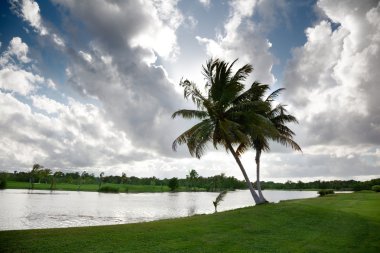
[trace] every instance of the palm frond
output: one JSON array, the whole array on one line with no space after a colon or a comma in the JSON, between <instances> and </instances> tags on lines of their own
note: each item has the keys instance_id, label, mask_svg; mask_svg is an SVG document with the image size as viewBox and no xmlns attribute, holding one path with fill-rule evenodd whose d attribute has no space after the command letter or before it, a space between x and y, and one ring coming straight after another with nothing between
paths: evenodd
<instances>
[{"instance_id":1,"label":"palm frond","mask_svg":"<svg viewBox=\"0 0 380 253\"><path fill-rule=\"evenodd\" d=\"M172 116L173 119L178 116L181 116L186 119L190 119L194 118L203 119L207 117L208 115L209 114L205 111L197 110L181 109L183 110L179 110L173 113Z\"/></svg>"},{"instance_id":2,"label":"palm frond","mask_svg":"<svg viewBox=\"0 0 380 253\"><path fill-rule=\"evenodd\" d=\"M237 70L233 77L231 78L230 82L233 83L240 83L241 81L245 81L248 76L253 70L253 69L252 65L248 64L244 65L244 66ZM237 60L237 58L231 65L232 68L232 66Z\"/></svg>"},{"instance_id":3,"label":"palm frond","mask_svg":"<svg viewBox=\"0 0 380 253\"><path fill-rule=\"evenodd\" d=\"M248 143L249 144L245 143L241 143L236 150L236 153L239 157L240 156L245 152L251 148L252 144Z\"/></svg>"},{"instance_id":4,"label":"palm frond","mask_svg":"<svg viewBox=\"0 0 380 253\"><path fill-rule=\"evenodd\" d=\"M253 101L262 100L263 97L266 92L269 88L269 85L260 83L258 82L254 82L249 89L244 92L237 97L234 102L234 104L237 104L243 101Z\"/></svg>"},{"instance_id":5,"label":"palm frond","mask_svg":"<svg viewBox=\"0 0 380 253\"><path fill-rule=\"evenodd\" d=\"M225 191L220 192L216 199L215 198L215 202L217 203L218 206L220 202L223 201L227 193L226 189Z\"/></svg>"},{"instance_id":6,"label":"palm frond","mask_svg":"<svg viewBox=\"0 0 380 253\"><path fill-rule=\"evenodd\" d=\"M210 119L206 119L195 125L175 139L172 145L172 149L175 151L177 150L177 146L185 143L188 147L190 154L195 157L200 158L203 154L205 150L206 143L211 140L213 129L212 123Z\"/></svg>"},{"instance_id":7,"label":"palm frond","mask_svg":"<svg viewBox=\"0 0 380 253\"><path fill-rule=\"evenodd\" d=\"M184 98L187 99L191 98L191 99L196 105L198 109L201 108L202 108L203 103L206 99L202 93L197 87L195 83L191 82L188 80L182 81L181 79L180 86L182 86L184 89Z\"/></svg>"},{"instance_id":8,"label":"palm frond","mask_svg":"<svg viewBox=\"0 0 380 253\"><path fill-rule=\"evenodd\" d=\"M284 89L285 91L285 88L280 88L276 90L269 95L266 99L266 101L271 102L273 102L275 98L277 98Z\"/></svg>"}]
</instances>

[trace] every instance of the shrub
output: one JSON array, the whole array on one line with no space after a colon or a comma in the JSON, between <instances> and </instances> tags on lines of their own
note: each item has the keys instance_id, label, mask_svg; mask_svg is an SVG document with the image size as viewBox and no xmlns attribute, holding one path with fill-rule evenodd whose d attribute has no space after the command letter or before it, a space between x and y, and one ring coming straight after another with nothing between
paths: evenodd
<instances>
[{"instance_id":1,"label":"shrub","mask_svg":"<svg viewBox=\"0 0 380 253\"><path fill-rule=\"evenodd\" d=\"M0 173L0 189L5 189L7 185L7 179L5 173L3 174L4 173Z\"/></svg>"},{"instance_id":2,"label":"shrub","mask_svg":"<svg viewBox=\"0 0 380 253\"><path fill-rule=\"evenodd\" d=\"M0 178L0 189L5 189L7 185L7 182L5 178Z\"/></svg>"},{"instance_id":3,"label":"shrub","mask_svg":"<svg viewBox=\"0 0 380 253\"><path fill-rule=\"evenodd\" d=\"M168 185L171 191L175 191L179 186L178 179L175 177L174 177L170 179L168 183Z\"/></svg>"},{"instance_id":4,"label":"shrub","mask_svg":"<svg viewBox=\"0 0 380 253\"><path fill-rule=\"evenodd\" d=\"M106 186L108 185L100 187L98 191L100 192L109 193L119 193L119 189L118 187L110 186Z\"/></svg>"},{"instance_id":5,"label":"shrub","mask_svg":"<svg viewBox=\"0 0 380 253\"><path fill-rule=\"evenodd\" d=\"M372 190L376 192L380 192L380 185L374 185L373 187L372 185Z\"/></svg>"},{"instance_id":6,"label":"shrub","mask_svg":"<svg viewBox=\"0 0 380 253\"><path fill-rule=\"evenodd\" d=\"M334 194L334 190L330 189L321 189L323 190L319 190L318 193L320 196L324 196L330 194Z\"/></svg>"}]
</instances>

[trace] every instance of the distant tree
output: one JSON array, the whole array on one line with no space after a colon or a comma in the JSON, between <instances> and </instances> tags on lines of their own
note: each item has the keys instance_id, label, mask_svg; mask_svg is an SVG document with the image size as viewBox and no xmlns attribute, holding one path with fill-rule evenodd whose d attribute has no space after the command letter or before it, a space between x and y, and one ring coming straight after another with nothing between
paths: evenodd
<instances>
[{"instance_id":1,"label":"distant tree","mask_svg":"<svg viewBox=\"0 0 380 253\"><path fill-rule=\"evenodd\" d=\"M41 180L45 182L46 185L48 181L48 180L52 173L52 170L47 168L43 168L45 169L41 169L38 174L39 174L39 182L40 184Z\"/></svg>"},{"instance_id":2,"label":"distant tree","mask_svg":"<svg viewBox=\"0 0 380 253\"><path fill-rule=\"evenodd\" d=\"M79 176L78 183L78 192L80 190L81 186L81 185L85 179L87 173L85 172L87 171L83 171L81 175Z\"/></svg>"},{"instance_id":3,"label":"distant tree","mask_svg":"<svg viewBox=\"0 0 380 253\"><path fill-rule=\"evenodd\" d=\"M189 175L185 177L188 179L190 188L195 189L195 186L197 179L199 176L196 170L192 169L189 173Z\"/></svg>"},{"instance_id":4,"label":"distant tree","mask_svg":"<svg viewBox=\"0 0 380 253\"><path fill-rule=\"evenodd\" d=\"M56 183L56 178L59 177L64 177L64 173L60 171L56 171L55 174L54 172L51 178L51 184L50 188L52 191L55 187Z\"/></svg>"},{"instance_id":5,"label":"distant tree","mask_svg":"<svg viewBox=\"0 0 380 253\"><path fill-rule=\"evenodd\" d=\"M36 177L38 177L38 176L43 168L44 167L38 164L34 164L31 171L30 171L29 175L30 175L29 177L30 189L34 189L34 182Z\"/></svg>"},{"instance_id":6,"label":"distant tree","mask_svg":"<svg viewBox=\"0 0 380 253\"><path fill-rule=\"evenodd\" d=\"M178 179L175 177L174 177L170 179L168 183L168 187L169 187L171 191L175 191L179 186Z\"/></svg>"},{"instance_id":7,"label":"distant tree","mask_svg":"<svg viewBox=\"0 0 380 253\"><path fill-rule=\"evenodd\" d=\"M102 184L104 173L105 172L101 172L99 178L99 189L100 189Z\"/></svg>"},{"instance_id":8,"label":"distant tree","mask_svg":"<svg viewBox=\"0 0 380 253\"><path fill-rule=\"evenodd\" d=\"M215 212L217 212L217 207L220 203L220 202L224 200L224 198L227 193L227 191L223 191L222 192L221 191L215 200L214 202L213 200L213 204L215 208Z\"/></svg>"},{"instance_id":9,"label":"distant tree","mask_svg":"<svg viewBox=\"0 0 380 253\"><path fill-rule=\"evenodd\" d=\"M5 189L7 185L7 174L5 173L0 173L0 189Z\"/></svg>"},{"instance_id":10,"label":"distant tree","mask_svg":"<svg viewBox=\"0 0 380 253\"><path fill-rule=\"evenodd\" d=\"M376 192L380 192L380 185L373 185L371 188L372 190Z\"/></svg>"},{"instance_id":11,"label":"distant tree","mask_svg":"<svg viewBox=\"0 0 380 253\"><path fill-rule=\"evenodd\" d=\"M127 180L127 176L126 173L123 172L121 178L121 184L125 184Z\"/></svg>"}]
</instances>

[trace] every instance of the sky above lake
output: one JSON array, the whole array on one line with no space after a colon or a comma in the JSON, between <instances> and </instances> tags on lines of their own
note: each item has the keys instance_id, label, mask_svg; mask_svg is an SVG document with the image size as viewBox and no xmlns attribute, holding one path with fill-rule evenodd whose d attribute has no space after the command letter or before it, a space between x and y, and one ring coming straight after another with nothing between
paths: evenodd
<instances>
[{"instance_id":1,"label":"sky above lake","mask_svg":"<svg viewBox=\"0 0 380 253\"><path fill-rule=\"evenodd\" d=\"M249 63L255 68L247 83L247 88L254 80L271 85L272 90L282 87L286 88L278 102L286 104L288 111L298 118L300 124L290 126L296 133L295 139L304 150L301 154L272 142L271 151L262 155L262 181L353 179L363 180L380 176L380 3L376 0L245 0L218 1L214 0L142 0L138 1L66 0L36 1L32 0L3 0L0 4L0 170L15 171L30 170L34 162L57 171L86 171L97 175L103 171L107 175L120 175L123 171L129 176L184 177L193 168L203 177L223 173L242 179L240 171L231 155L221 148L215 151L211 145L206 155L200 159L192 158L185 147L173 152L170 146L176 137L196 122L170 117L175 110L195 107L184 99L179 84L181 78L191 79L201 87L205 84L200 68L211 57L232 61L238 58L237 67ZM254 153L249 151L241 158L252 180L255 172Z\"/></svg>"}]
</instances>

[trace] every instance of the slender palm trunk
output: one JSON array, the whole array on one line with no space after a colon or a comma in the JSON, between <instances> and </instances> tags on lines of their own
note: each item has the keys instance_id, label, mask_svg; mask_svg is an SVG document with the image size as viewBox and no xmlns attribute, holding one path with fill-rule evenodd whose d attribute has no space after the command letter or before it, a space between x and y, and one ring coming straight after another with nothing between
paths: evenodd
<instances>
[{"instance_id":1,"label":"slender palm trunk","mask_svg":"<svg viewBox=\"0 0 380 253\"><path fill-rule=\"evenodd\" d=\"M261 202L267 202L267 201L264 197L262 193L260 179L260 164L261 150L257 148L256 151L256 155L255 159L256 163L256 186L259 196L261 200Z\"/></svg>"},{"instance_id":2,"label":"slender palm trunk","mask_svg":"<svg viewBox=\"0 0 380 253\"><path fill-rule=\"evenodd\" d=\"M234 157L243 175L248 186L252 196L256 204L258 204L262 203L261 199L260 198L255 191L251 182L248 177L244 168L238 156L230 143L228 143L228 148Z\"/></svg>"},{"instance_id":3,"label":"slender palm trunk","mask_svg":"<svg viewBox=\"0 0 380 253\"><path fill-rule=\"evenodd\" d=\"M215 214L217 211L217 205L215 201L213 201L214 206L215 210Z\"/></svg>"}]
</instances>

